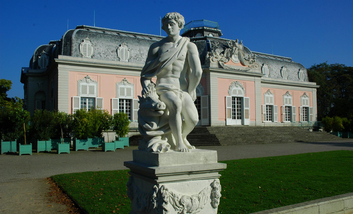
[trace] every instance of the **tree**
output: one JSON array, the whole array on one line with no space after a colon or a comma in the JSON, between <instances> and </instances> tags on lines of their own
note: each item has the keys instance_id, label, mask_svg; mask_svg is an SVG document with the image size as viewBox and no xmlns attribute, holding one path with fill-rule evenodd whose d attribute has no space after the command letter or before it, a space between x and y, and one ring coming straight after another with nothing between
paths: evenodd
<instances>
[{"instance_id":1,"label":"tree","mask_svg":"<svg viewBox=\"0 0 353 214\"><path fill-rule=\"evenodd\" d=\"M4 140L13 140L18 139L19 141L24 140L24 125L27 133L28 130L28 123L30 115L28 111L23 110L23 102L19 97L11 98L7 98L7 91L11 90L12 83L10 80L0 79L0 138Z\"/></svg>"},{"instance_id":2,"label":"tree","mask_svg":"<svg viewBox=\"0 0 353 214\"><path fill-rule=\"evenodd\" d=\"M353 67L349 67L342 64L327 64L326 62L320 64L311 66L308 71L309 80L317 83L320 87L317 92L318 118L319 121L326 116L333 117L335 116L353 118Z\"/></svg>"}]
</instances>

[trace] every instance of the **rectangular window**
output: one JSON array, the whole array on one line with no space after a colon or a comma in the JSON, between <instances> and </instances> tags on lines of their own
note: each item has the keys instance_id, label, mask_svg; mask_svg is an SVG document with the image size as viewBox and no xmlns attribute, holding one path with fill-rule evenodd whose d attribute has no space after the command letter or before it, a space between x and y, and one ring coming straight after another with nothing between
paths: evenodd
<instances>
[{"instance_id":1,"label":"rectangular window","mask_svg":"<svg viewBox=\"0 0 353 214\"><path fill-rule=\"evenodd\" d=\"M130 99L119 99L119 112L122 112L127 114L130 121L131 119L131 113L132 111L131 106L132 108L131 104L132 100Z\"/></svg>"},{"instance_id":2,"label":"rectangular window","mask_svg":"<svg viewBox=\"0 0 353 214\"><path fill-rule=\"evenodd\" d=\"M90 110L95 108L95 98L93 97L81 97L81 104L80 108L82 109L86 109L87 111L91 111Z\"/></svg>"},{"instance_id":3,"label":"rectangular window","mask_svg":"<svg viewBox=\"0 0 353 214\"><path fill-rule=\"evenodd\" d=\"M284 117L285 115L284 120L286 122L290 122L291 121L292 111L292 106L285 106L285 112Z\"/></svg>"},{"instance_id":4,"label":"rectangular window","mask_svg":"<svg viewBox=\"0 0 353 214\"><path fill-rule=\"evenodd\" d=\"M238 120L242 119L242 98L240 97L232 97L232 119L236 119Z\"/></svg>"},{"instance_id":5,"label":"rectangular window","mask_svg":"<svg viewBox=\"0 0 353 214\"><path fill-rule=\"evenodd\" d=\"M272 122L273 120L273 105L266 105L266 120L264 121L267 121Z\"/></svg>"},{"instance_id":6,"label":"rectangular window","mask_svg":"<svg viewBox=\"0 0 353 214\"><path fill-rule=\"evenodd\" d=\"M308 120L309 116L309 107L302 107L302 121L306 122L310 121Z\"/></svg>"}]
</instances>

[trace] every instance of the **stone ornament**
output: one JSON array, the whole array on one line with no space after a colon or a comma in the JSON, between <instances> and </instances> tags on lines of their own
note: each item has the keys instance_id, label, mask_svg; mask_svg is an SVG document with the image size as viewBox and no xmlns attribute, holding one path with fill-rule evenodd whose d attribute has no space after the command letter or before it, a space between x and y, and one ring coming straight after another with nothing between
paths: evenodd
<instances>
[{"instance_id":1,"label":"stone ornament","mask_svg":"<svg viewBox=\"0 0 353 214\"><path fill-rule=\"evenodd\" d=\"M80 52L83 57L88 58L92 58L93 52L93 48L91 43L88 38L87 38L83 40L80 45Z\"/></svg>"},{"instance_id":2,"label":"stone ornament","mask_svg":"<svg viewBox=\"0 0 353 214\"><path fill-rule=\"evenodd\" d=\"M171 190L167 188L163 185L154 185L150 192L146 193L142 192L137 186L133 184L133 178L134 177L130 176L127 186L127 192L128 196L133 204L132 205L138 213L164 213L166 214L173 211L167 209L167 205L169 204L173 207L174 211L173 213L184 214L194 214L199 213L209 202L213 209L217 209L219 205L221 196L221 187L219 179L215 179L210 185L206 187L196 194L192 195L186 195L180 194L175 191Z\"/></svg>"},{"instance_id":3,"label":"stone ornament","mask_svg":"<svg viewBox=\"0 0 353 214\"><path fill-rule=\"evenodd\" d=\"M265 62L262 66L261 71L263 75L264 73L264 77L269 77L269 72L270 74L269 69L269 68L267 64Z\"/></svg>"},{"instance_id":4,"label":"stone ornament","mask_svg":"<svg viewBox=\"0 0 353 214\"><path fill-rule=\"evenodd\" d=\"M305 79L305 74L303 70L304 69L299 69L298 74L298 78L300 81L304 81Z\"/></svg>"},{"instance_id":5,"label":"stone ornament","mask_svg":"<svg viewBox=\"0 0 353 214\"><path fill-rule=\"evenodd\" d=\"M118 59L121 61L126 62L128 62L130 58L130 50L126 44L127 43L122 43L124 44L121 44L117 50Z\"/></svg>"},{"instance_id":6,"label":"stone ornament","mask_svg":"<svg viewBox=\"0 0 353 214\"><path fill-rule=\"evenodd\" d=\"M242 42L237 39L238 40L232 41L228 41L227 45L221 44L219 42L215 41L211 41L211 45L212 49L211 51L207 53L207 61L212 64L213 63L217 63L221 68L228 69L240 69L233 66L224 64L231 60L234 63L240 63L244 66L246 66L250 68L257 68L259 67L257 63L255 63L256 59L256 56L252 54L250 50L244 46Z\"/></svg>"},{"instance_id":7,"label":"stone ornament","mask_svg":"<svg viewBox=\"0 0 353 214\"><path fill-rule=\"evenodd\" d=\"M245 89L241 83L237 81L234 82L233 81L229 87L229 88L228 92L229 96L244 96L245 94Z\"/></svg>"},{"instance_id":8,"label":"stone ornament","mask_svg":"<svg viewBox=\"0 0 353 214\"><path fill-rule=\"evenodd\" d=\"M280 72L282 78L284 79L288 79L288 74L287 67L286 66L282 66Z\"/></svg>"}]
</instances>

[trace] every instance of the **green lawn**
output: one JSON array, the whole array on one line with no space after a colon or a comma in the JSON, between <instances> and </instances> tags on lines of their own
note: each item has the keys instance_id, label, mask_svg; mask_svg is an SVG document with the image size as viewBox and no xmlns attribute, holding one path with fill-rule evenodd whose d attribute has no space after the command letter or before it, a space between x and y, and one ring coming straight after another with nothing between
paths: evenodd
<instances>
[{"instance_id":1,"label":"green lawn","mask_svg":"<svg viewBox=\"0 0 353 214\"><path fill-rule=\"evenodd\" d=\"M353 192L353 151L335 151L331 152L312 153L296 155L227 161L227 169L221 173L222 197L218 213L249 213L327 197L346 193ZM90 172L58 175L51 178L84 208L89 213L130 213L130 202L126 192L126 184L128 180L128 170L118 171Z\"/></svg>"}]
</instances>

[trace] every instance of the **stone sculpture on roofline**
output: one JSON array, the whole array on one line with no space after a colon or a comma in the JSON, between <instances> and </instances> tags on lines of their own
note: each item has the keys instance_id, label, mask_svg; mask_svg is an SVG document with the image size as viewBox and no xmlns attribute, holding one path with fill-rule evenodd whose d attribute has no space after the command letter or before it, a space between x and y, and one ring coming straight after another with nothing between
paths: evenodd
<instances>
[{"instance_id":1,"label":"stone sculpture on roofline","mask_svg":"<svg viewBox=\"0 0 353 214\"><path fill-rule=\"evenodd\" d=\"M187 152L195 148L187 141L187 136L195 127L198 121L198 113L194 103L196 96L196 88L200 81L202 73L201 63L196 45L190 41L188 37L181 37L179 34L185 23L184 18L180 13L168 13L162 20L163 25L162 29L166 32L168 36L150 46L146 62L141 74L142 97L139 97L140 109L138 113L139 123L139 131L145 137L140 142L139 149L154 152L168 152L170 149L181 152ZM156 84L151 81L153 77L157 78Z\"/></svg>"}]
</instances>

